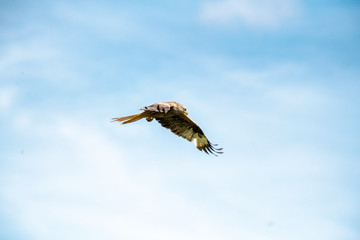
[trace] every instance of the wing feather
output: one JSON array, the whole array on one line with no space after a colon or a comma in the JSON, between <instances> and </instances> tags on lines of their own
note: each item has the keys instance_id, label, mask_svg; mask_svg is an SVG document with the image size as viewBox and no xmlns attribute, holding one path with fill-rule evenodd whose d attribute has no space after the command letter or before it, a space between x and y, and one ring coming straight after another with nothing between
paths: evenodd
<instances>
[{"instance_id":1,"label":"wing feather","mask_svg":"<svg viewBox=\"0 0 360 240\"><path fill-rule=\"evenodd\" d=\"M215 148L216 145L211 143L207 138L199 126L192 120L184 114L175 115L167 116L166 114L162 117L157 117L155 118L162 126L171 130L175 134L191 142L194 142L196 147L201 151L203 151L208 154L211 153L215 155L217 154L221 154L224 152L221 152L222 148Z\"/></svg>"}]
</instances>

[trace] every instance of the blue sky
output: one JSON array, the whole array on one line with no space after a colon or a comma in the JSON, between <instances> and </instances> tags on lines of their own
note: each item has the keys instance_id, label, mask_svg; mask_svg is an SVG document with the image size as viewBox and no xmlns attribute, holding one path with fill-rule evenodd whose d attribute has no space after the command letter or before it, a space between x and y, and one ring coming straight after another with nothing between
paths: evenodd
<instances>
[{"instance_id":1,"label":"blue sky","mask_svg":"<svg viewBox=\"0 0 360 240\"><path fill-rule=\"evenodd\" d=\"M358 1L234 0L184 1L76 1L46 2L20 1L0 1L0 239L155 239L241 239L264 240L311 239L321 240L360 239L359 135L360 97L360 5ZM217 158L198 151L193 144L175 136L154 122L141 121L125 126L110 122L110 118L134 114L141 107L160 101L178 101L188 107L190 117L200 125L210 140L224 148L225 153Z\"/></svg>"}]
</instances>

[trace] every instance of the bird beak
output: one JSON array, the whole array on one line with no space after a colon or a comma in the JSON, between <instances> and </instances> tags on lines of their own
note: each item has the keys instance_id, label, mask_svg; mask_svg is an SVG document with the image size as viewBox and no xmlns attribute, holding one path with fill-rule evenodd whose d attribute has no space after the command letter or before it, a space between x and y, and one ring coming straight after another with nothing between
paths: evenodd
<instances>
[{"instance_id":1,"label":"bird beak","mask_svg":"<svg viewBox=\"0 0 360 240\"><path fill-rule=\"evenodd\" d=\"M187 115L188 115L188 111L186 110L183 112Z\"/></svg>"}]
</instances>

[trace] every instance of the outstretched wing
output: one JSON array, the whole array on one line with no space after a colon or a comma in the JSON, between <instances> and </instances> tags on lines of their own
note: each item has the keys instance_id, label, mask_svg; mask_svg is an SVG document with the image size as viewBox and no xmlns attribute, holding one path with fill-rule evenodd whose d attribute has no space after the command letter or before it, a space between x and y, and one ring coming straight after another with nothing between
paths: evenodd
<instances>
[{"instance_id":1,"label":"outstretched wing","mask_svg":"<svg viewBox=\"0 0 360 240\"><path fill-rule=\"evenodd\" d=\"M211 153L215 155L217 154L221 154L224 152L221 152L222 148L215 148L216 144L210 143L201 129L197 124L184 114L179 114L181 115L176 115L160 117L155 118L162 126L171 130L175 134L188 140L189 141L194 142L196 147L201 151L208 153L206 154Z\"/></svg>"}]
</instances>

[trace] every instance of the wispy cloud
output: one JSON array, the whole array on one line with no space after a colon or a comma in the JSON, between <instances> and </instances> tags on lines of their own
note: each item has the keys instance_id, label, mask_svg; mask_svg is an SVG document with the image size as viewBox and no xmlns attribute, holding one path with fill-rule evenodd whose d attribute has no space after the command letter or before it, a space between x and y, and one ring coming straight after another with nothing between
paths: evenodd
<instances>
[{"instance_id":1,"label":"wispy cloud","mask_svg":"<svg viewBox=\"0 0 360 240\"><path fill-rule=\"evenodd\" d=\"M285 239L297 230L298 238L311 237L308 231L299 231L298 226L308 230L314 228L325 229L331 225L331 230L310 232L320 239L327 239L332 234L353 236L354 232L339 228L334 220L326 220L326 209L336 201L351 207L333 208L332 214L351 211L354 203L342 196L334 197L329 185L334 181L331 176L338 161L324 153L303 148L273 149L266 149L264 153L251 156L241 153L240 157L247 160L236 160L233 155L220 161L195 161L178 156L158 155L157 163L153 164L155 152L140 152L134 153L137 149L126 150L126 146L137 145L141 140L132 141L130 135L125 136L122 131L113 133L113 129L121 127L115 125L110 129L93 119L84 122L82 118L51 112L46 113L29 111L26 115L17 116L19 120L12 122L15 130L22 138L31 139L32 143L26 146L23 153L14 153L7 156L14 160L6 165L6 172L2 172L1 178L6 179L6 184L0 185L0 197L7 210L1 210L13 219L15 226L9 225L25 232L30 239L46 239L56 234L55 239L85 237L90 240L105 236L109 239L127 238L142 239L220 239L224 236L228 239L236 239L240 237L262 240L274 238ZM320 209L317 204L308 206L314 196L331 199L323 203ZM264 143L260 143L259 150L264 151ZM326 178L317 179L325 173ZM141 134L146 140L146 132ZM177 162L175 168L171 162Z\"/></svg>"},{"instance_id":2,"label":"wispy cloud","mask_svg":"<svg viewBox=\"0 0 360 240\"><path fill-rule=\"evenodd\" d=\"M114 139L112 134L106 134L107 130L90 121L83 123L81 119L49 113L44 118L44 113L36 112L29 112L13 124L17 132L25 138L30 138L34 141L31 146L27 146L22 153L14 153L8 156L16 161L7 165L8 172L3 174L1 178L7 178L6 185L0 185L0 195L2 203L8 207L1 211L16 221L16 227L26 232L29 239L51 238L54 232L58 232L56 239L60 239L85 235L87 239L97 239L101 236L107 236L107 239L127 238L142 239L198 239L204 237L208 239L221 239L221 229L217 229L216 223L190 200L167 187L161 170L154 167L144 168L138 165L140 161L134 161L133 157L127 154L121 142ZM148 160L146 152L139 152L139 156ZM187 230L180 228L177 224L185 225ZM68 229L60 234L59 229ZM14 227L11 222L7 222L8 226ZM192 229L187 225L192 224Z\"/></svg>"},{"instance_id":3,"label":"wispy cloud","mask_svg":"<svg viewBox=\"0 0 360 240\"><path fill-rule=\"evenodd\" d=\"M200 14L201 20L208 24L223 25L235 25L240 23L256 27L276 27L286 23L286 21L297 16L301 10L300 5L294 0L258 0L254 1L250 0L223 0L219 1L210 1L203 4Z\"/></svg>"},{"instance_id":4,"label":"wispy cloud","mask_svg":"<svg viewBox=\"0 0 360 240\"><path fill-rule=\"evenodd\" d=\"M85 8L83 4L60 4L55 8L54 12L57 17L65 22L70 24L80 32L102 38L114 40L128 39L131 34L137 29L135 20L136 16L132 15L121 9L115 9L105 5L93 2L89 2Z\"/></svg>"},{"instance_id":5,"label":"wispy cloud","mask_svg":"<svg viewBox=\"0 0 360 240\"><path fill-rule=\"evenodd\" d=\"M7 232L0 231L0 238L16 239L17 233L23 233L25 239L242 239L264 240L275 239L358 239L359 194L355 180L359 173L358 166L359 98L358 69L329 60L317 61L318 52L310 51L300 54L305 49L322 49L333 57L350 54L345 45L353 50L357 42L347 42L338 37L335 44L326 44L312 35L322 26L333 29L335 35L343 24L326 21L332 16L348 16L344 9L341 15L315 15L326 3L316 3L307 25L293 31L271 31L271 35L245 34L238 31L216 32L198 24L198 1L168 2L164 4L110 1L71 1L53 4L15 5L6 11L18 21L9 21L4 24L9 31L2 40L0 62L0 224ZM310 1L223 0L204 1L199 15L204 24L227 26L240 25L258 29L281 27L300 15L303 3L308 9L314 6ZM110 122L110 118L136 113L139 107L163 100L174 100L184 103L189 109L190 117L199 124L209 138L224 148L225 153L217 158L208 156L183 139L177 137L154 121L149 123L144 120L126 126ZM315 17L325 24L311 26ZM336 4L332 11L339 11Z\"/></svg>"},{"instance_id":6,"label":"wispy cloud","mask_svg":"<svg viewBox=\"0 0 360 240\"><path fill-rule=\"evenodd\" d=\"M8 87L0 86L0 113L5 111L9 109L14 103L16 99L17 93L17 89L14 87Z\"/></svg>"}]
</instances>

